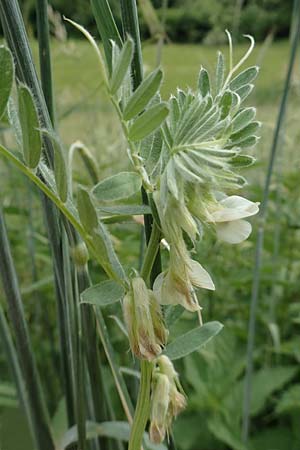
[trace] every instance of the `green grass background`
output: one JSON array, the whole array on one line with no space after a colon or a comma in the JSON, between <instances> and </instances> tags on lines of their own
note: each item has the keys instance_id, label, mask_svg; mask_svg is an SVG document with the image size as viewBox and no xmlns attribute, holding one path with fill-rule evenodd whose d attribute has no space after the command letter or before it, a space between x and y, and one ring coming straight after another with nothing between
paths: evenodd
<instances>
[{"instance_id":1,"label":"green grass background","mask_svg":"<svg viewBox=\"0 0 300 450\"><path fill-rule=\"evenodd\" d=\"M85 41L79 40L62 44L52 42L54 84L60 133L67 148L75 140L80 139L89 147L97 159L102 178L128 166L125 144L121 136L114 113L101 87L101 78L93 50ZM211 318L222 321L245 343L253 261L253 246L254 233L252 239L241 246L232 248L219 246L201 249L200 261L213 273L217 287L213 309L210 304L207 293L201 295ZM265 48L261 45L256 46L249 63L260 65L260 72L255 90L248 103L257 107L259 120L263 122L260 141L254 153L258 160L254 168L249 169L247 176L251 183L244 194L254 201L259 201L266 170L266 165L288 62L289 46L288 41L282 41ZM267 260L265 264L266 272L262 287L273 276L272 253L273 234L276 227L277 213L272 202L277 181L283 180L282 201L290 214L296 203L295 189L299 170L300 154L299 150L300 134L299 120L300 114L300 80L298 59L292 83L290 99L271 192L271 218L266 235ZM165 75L162 90L163 97L168 98L177 88L196 87L197 75L201 65L213 72L218 48L198 45L177 45L171 44L164 47L162 57L162 65ZM19 410L6 409L0 413L0 450L31 450L25 421ZM138 256L138 232L131 233L136 225L118 225L114 230L114 241L123 261L128 265L135 264ZM9 218L10 232L16 253L21 256L18 260L18 272L23 289L30 283L30 274L27 267L28 261L24 248L18 247L18 233L24 233L19 218ZM35 331L33 339L40 363L44 363L51 350L43 329L38 329L38 313L28 313L28 320L33 322ZM37 255L39 270L46 278L52 271L44 236L36 232L35 238L42 249ZM191 416L200 408L192 394L189 409L178 426L178 440L187 425L196 429L199 422L195 415L195 428ZM156 46L145 45L143 49L145 73L154 68L156 59ZM7 189L13 184L6 166L0 164L0 188ZM284 249L285 259L279 261L282 267L296 255L289 241ZM193 360L189 359L181 369L189 374L186 381L197 390L197 386L192 384ZM246 50L247 45L240 45L234 48L234 58L236 62ZM26 311L34 311L35 299L24 295ZM191 326L191 318L186 318L177 328L178 333ZM20 187L9 194L22 206ZM263 313L268 310L269 283L264 292L266 305ZM82 173L79 161L76 163L77 178L81 179ZM272 356L264 348L263 356L268 362ZM53 303L50 307L53 323L56 324ZM13 421L18 422L19 432L14 432ZM33 41L33 50L36 58L38 48ZM285 299L282 290L276 296ZM52 380L52 387L57 384L60 380ZM189 450L188 444L182 444L182 448ZM299 268L293 267L295 274L299 273ZM226 56L228 49L224 46L223 51ZM224 449L222 445L213 450ZM116 338L115 347L120 345ZM283 207L282 214L287 215ZM37 210L35 216L40 217ZM265 335L259 336L263 340Z\"/></svg>"}]
</instances>

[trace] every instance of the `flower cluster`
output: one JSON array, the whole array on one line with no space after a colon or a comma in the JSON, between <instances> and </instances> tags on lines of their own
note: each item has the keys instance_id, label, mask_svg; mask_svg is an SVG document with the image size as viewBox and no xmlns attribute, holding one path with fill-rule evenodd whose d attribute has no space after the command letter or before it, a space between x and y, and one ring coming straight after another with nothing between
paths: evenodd
<instances>
[{"instance_id":1,"label":"flower cluster","mask_svg":"<svg viewBox=\"0 0 300 450\"><path fill-rule=\"evenodd\" d=\"M154 189L148 190L153 199L153 217L160 229L169 252L169 263L167 268L157 276L152 291L148 289L143 279L137 276L131 280L131 286L123 301L124 315L132 351L137 357L153 361L150 425L150 437L152 442L159 443L163 441L174 419L186 406L186 399L177 374L170 360L162 352L169 334L164 325L160 305L181 305L190 312L198 311L201 323L201 310L195 290L199 288L214 290L215 286L210 275L200 263L192 258L191 253L197 241L206 229L214 229L217 239L235 245L248 238L251 232L251 224L245 219L258 213L259 205L232 193L246 184L245 178L240 175L239 169L253 164L254 157L242 153L245 148L253 147L259 139L255 134L261 124L255 120L255 108L242 107L243 102L253 89L252 82L258 74L258 67L251 67L236 75L237 71L251 53L253 46L252 37L250 48L238 64L232 68L232 52L231 39L229 34L230 47L229 72L225 78L224 56L219 52L214 83L212 83L206 70L201 67L197 92L179 90L169 101L169 115L158 131L149 139L143 141L149 157L145 164L145 170ZM139 148L139 157L143 158L142 144ZM150 153L147 145L151 146Z\"/></svg>"},{"instance_id":2,"label":"flower cluster","mask_svg":"<svg viewBox=\"0 0 300 450\"><path fill-rule=\"evenodd\" d=\"M180 384L178 375L171 362L166 356L162 355L157 360L157 364L153 371L152 384L151 410L150 421L150 438L153 443L158 444L164 440L166 434L170 428L173 420L186 406L186 399L182 388Z\"/></svg>"},{"instance_id":3,"label":"flower cluster","mask_svg":"<svg viewBox=\"0 0 300 450\"><path fill-rule=\"evenodd\" d=\"M258 212L258 205L240 196L227 194L245 185L247 180L239 174L240 168L251 165L255 159L251 156L242 154L243 150L254 146L259 141L255 133L261 124L255 120L255 108L242 108L242 103L252 90L253 86L251 82L257 77L258 67L250 67L234 77L235 73L248 56L253 48L253 41L251 37L251 47L242 60L234 67L230 67L228 75L225 79L224 60L222 53L218 55L215 81L212 83L206 70L201 68L199 78L199 88L197 92L178 90L176 96L171 97L169 104L170 114L162 128L163 146L160 158L160 176L157 180L157 189L153 196L158 213L161 229L170 249L170 257L169 268L156 279L154 286L154 293L161 304L180 304L190 311L198 311L199 307L194 288L214 289L214 284L209 274L199 263L191 258L186 242L193 246L205 228L214 228L218 239L236 245L249 237L252 225L245 218L254 215Z\"/></svg>"}]
</instances>

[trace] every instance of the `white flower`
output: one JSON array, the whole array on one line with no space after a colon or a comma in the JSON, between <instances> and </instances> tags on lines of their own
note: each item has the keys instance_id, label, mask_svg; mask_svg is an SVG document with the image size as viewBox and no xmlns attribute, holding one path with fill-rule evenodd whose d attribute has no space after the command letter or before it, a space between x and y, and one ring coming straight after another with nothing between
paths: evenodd
<instances>
[{"instance_id":1,"label":"white flower","mask_svg":"<svg viewBox=\"0 0 300 450\"><path fill-rule=\"evenodd\" d=\"M244 218L252 216L258 213L259 209L258 204L239 196L229 196L219 202L219 208L214 211L210 211L210 216L216 227L217 237L221 240L233 244L237 244L247 239L252 231L252 225L247 221L243 220Z\"/></svg>"},{"instance_id":2,"label":"white flower","mask_svg":"<svg viewBox=\"0 0 300 450\"><path fill-rule=\"evenodd\" d=\"M154 293L161 304L180 304L188 310L191 311L196 311L200 309L193 285L194 287L214 290L215 288L214 284L209 274L198 262L191 259L183 241L177 245L171 245L170 254L170 266L168 270L160 274L156 279L153 288Z\"/></svg>"}]
</instances>

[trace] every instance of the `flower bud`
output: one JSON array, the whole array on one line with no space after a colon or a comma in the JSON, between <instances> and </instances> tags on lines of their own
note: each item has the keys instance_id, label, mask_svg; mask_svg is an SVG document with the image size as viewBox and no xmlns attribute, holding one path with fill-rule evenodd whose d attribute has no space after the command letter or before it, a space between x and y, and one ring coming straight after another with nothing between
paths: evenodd
<instances>
[{"instance_id":1,"label":"flower bud","mask_svg":"<svg viewBox=\"0 0 300 450\"><path fill-rule=\"evenodd\" d=\"M150 432L150 438L152 442L157 444L163 441L172 424L172 420L186 407L186 400L185 395L180 383L178 375L172 363L168 357L164 355L162 355L157 358L157 365L153 373L153 381L151 401Z\"/></svg>"},{"instance_id":2,"label":"flower bud","mask_svg":"<svg viewBox=\"0 0 300 450\"><path fill-rule=\"evenodd\" d=\"M153 443L158 444L164 440L165 436L169 423L168 419L168 415L170 395L170 383L168 377L161 373L155 374L154 384L153 388L151 401L150 432L150 439Z\"/></svg>"},{"instance_id":3,"label":"flower bud","mask_svg":"<svg viewBox=\"0 0 300 450\"><path fill-rule=\"evenodd\" d=\"M85 243L83 241L79 243L72 249L72 254L75 266L79 269L84 267L87 264L89 257L88 251Z\"/></svg>"},{"instance_id":4,"label":"flower bud","mask_svg":"<svg viewBox=\"0 0 300 450\"><path fill-rule=\"evenodd\" d=\"M215 288L212 280L209 274L198 262L191 259L188 251L183 240L178 240L177 245L172 245L170 249L170 265L168 271L159 275L156 279L154 285L154 292L160 304L180 304L189 311L196 311L200 309L193 285L194 286L212 290Z\"/></svg>"},{"instance_id":5,"label":"flower bud","mask_svg":"<svg viewBox=\"0 0 300 450\"><path fill-rule=\"evenodd\" d=\"M140 277L135 277L131 283L131 289L126 295L123 302L124 317L128 332L129 340L132 352L139 358L144 359L151 360L160 354L163 346L165 345L167 338L167 331L164 326L159 305L152 291L148 290L144 280Z\"/></svg>"}]
</instances>

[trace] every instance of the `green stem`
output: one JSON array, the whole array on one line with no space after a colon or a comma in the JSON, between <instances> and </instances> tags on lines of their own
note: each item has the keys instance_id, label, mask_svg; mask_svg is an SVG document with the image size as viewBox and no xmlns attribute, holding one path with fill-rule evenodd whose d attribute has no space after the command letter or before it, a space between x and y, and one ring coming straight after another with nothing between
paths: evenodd
<instances>
[{"instance_id":1,"label":"green stem","mask_svg":"<svg viewBox=\"0 0 300 450\"><path fill-rule=\"evenodd\" d=\"M44 399L39 376L33 351L32 350L29 333L27 325L16 272L7 235L6 228L1 209L0 212L0 271L8 306L8 314L14 330L15 336L17 353L24 382L28 396L28 403L30 411L30 415L29 419L34 429L34 436L38 450L54 450L54 444L49 424L49 418L48 413Z\"/></svg>"},{"instance_id":2,"label":"green stem","mask_svg":"<svg viewBox=\"0 0 300 450\"><path fill-rule=\"evenodd\" d=\"M26 387L16 349L14 344L12 335L3 310L0 303L0 331L1 343L7 358L7 361L11 370L11 373L16 385L17 390L20 403L24 409L29 426L36 448L38 448L38 443L35 435L34 420L32 416L28 397L28 393Z\"/></svg>"},{"instance_id":3,"label":"green stem","mask_svg":"<svg viewBox=\"0 0 300 450\"><path fill-rule=\"evenodd\" d=\"M142 267L141 272L141 277L147 282L150 275L157 255L159 248L159 244L161 236L161 234L160 230L157 225L156 222L153 222L151 235L150 238Z\"/></svg>"},{"instance_id":4,"label":"green stem","mask_svg":"<svg viewBox=\"0 0 300 450\"><path fill-rule=\"evenodd\" d=\"M52 77L51 62L50 51L49 28L47 9L48 4L47 0L37 0L36 4L37 20L38 37L39 49L39 57L41 80L42 88L51 121L54 127L55 120L54 109Z\"/></svg>"},{"instance_id":5,"label":"green stem","mask_svg":"<svg viewBox=\"0 0 300 450\"><path fill-rule=\"evenodd\" d=\"M151 380L153 364L146 361L141 361L141 379L137 402L129 443L128 450L140 450L142 445L143 435L149 417L150 409ZM139 86L142 81L143 75L143 67L141 47L136 0L121 0L122 23L123 29L123 38L125 39L127 33L133 38L135 45L135 49L132 64L132 70L133 86L134 90ZM151 215L144 215L146 242L149 244L142 270L143 277L146 281L150 277L151 286L156 276L161 270L161 264L159 250L159 239L158 235L159 231L156 226ZM142 195L143 203L148 205L149 201L147 193L142 187Z\"/></svg>"},{"instance_id":6,"label":"green stem","mask_svg":"<svg viewBox=\"0 0 300 450\"><path fill-rule=\"evenodd\" d=\"M150 398L151 380L153 367L153 363L143 360L141 363L141 378L139 391L137 403L135 411L134 418L129 441L128 450L140 450L142 445L143 435L149 416L150 412Z\"/></svg>"}]
</instances>

